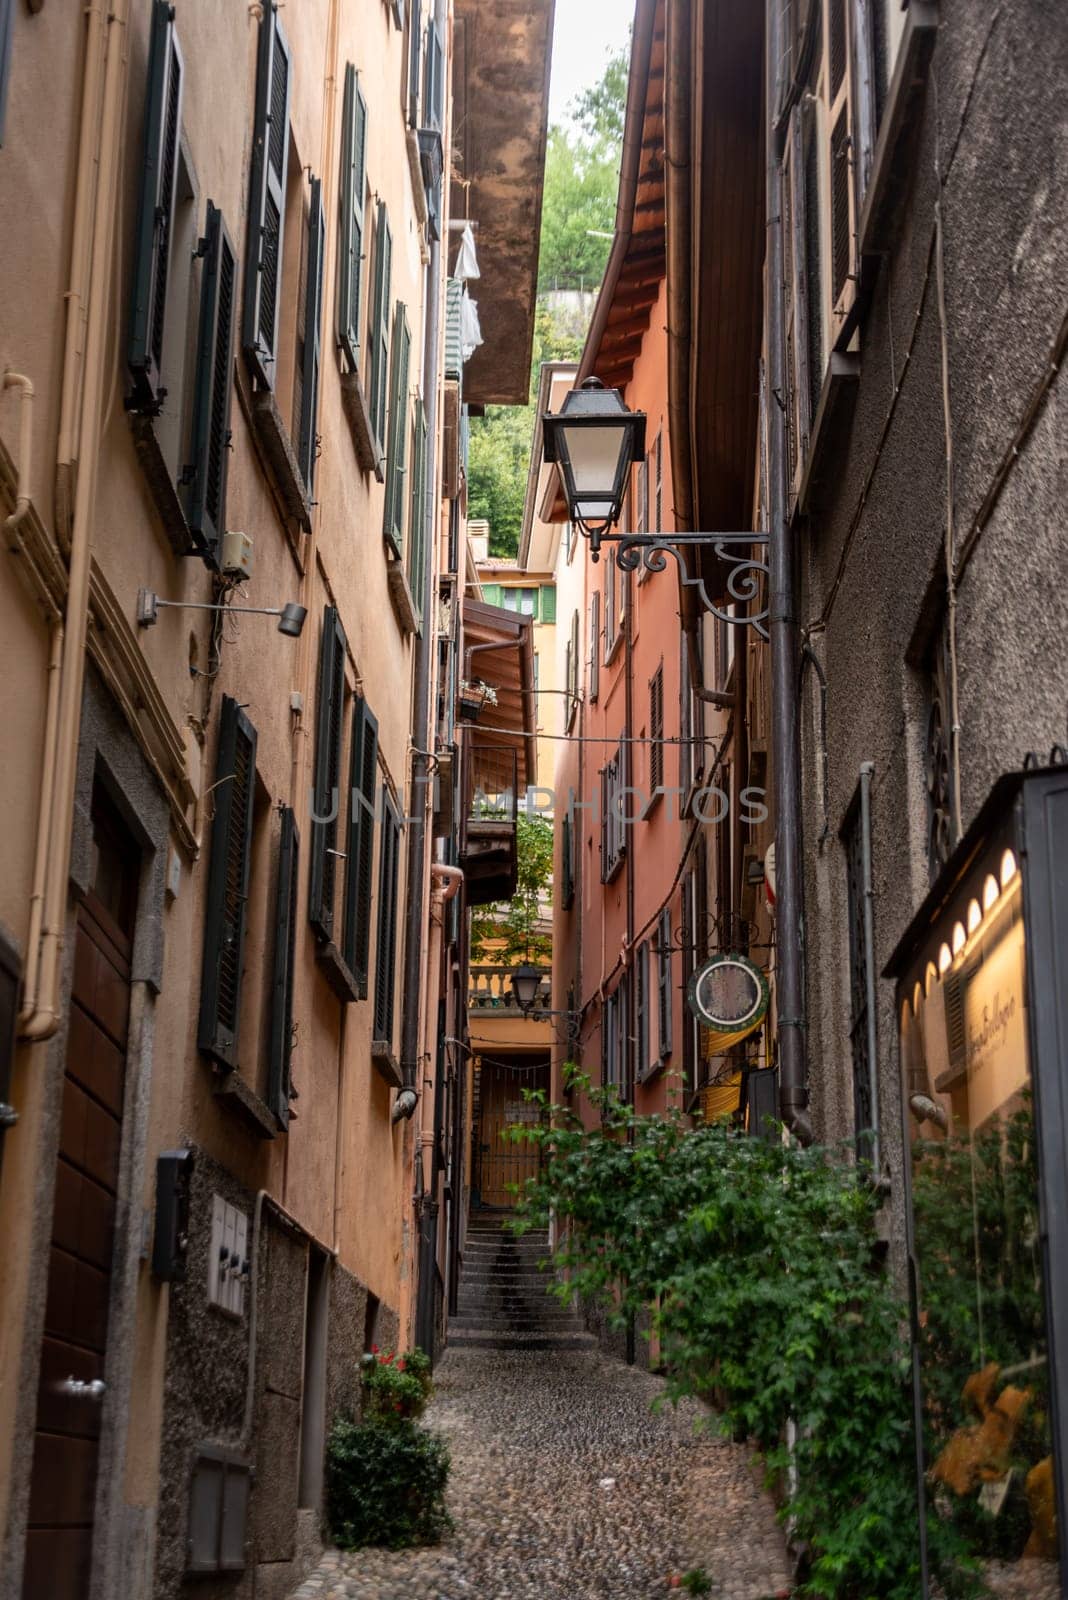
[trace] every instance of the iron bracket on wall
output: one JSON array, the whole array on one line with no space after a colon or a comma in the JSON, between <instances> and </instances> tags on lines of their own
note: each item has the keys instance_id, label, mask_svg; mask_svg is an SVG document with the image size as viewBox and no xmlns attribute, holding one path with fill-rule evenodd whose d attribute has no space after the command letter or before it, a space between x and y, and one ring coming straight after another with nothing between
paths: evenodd
<instances>
[{"instance_id":1,"label":"iron bracket on wall","mask_svg":"<svg viewBox=\"0 0 1068 1600\"><path fill-rule=\"evenodd\" d=\"M691 574L683 551L685 547L708 548L729 567L726 583L727 603L750 609L761 604L761 575L768 576L766 553L768 537L767 533L750 531L734 533L689 533L601 534L601 541L617 543L616 566L623 571L633 571L643 568L649 572L665 570L668 555L678 563L682 586L694 590L703 609L727 624L738 626L751 625L762 638L768 639L769 606L765 587L762 608L731 612L711 598L702 577Z\"/></svg>"}]
</instances>

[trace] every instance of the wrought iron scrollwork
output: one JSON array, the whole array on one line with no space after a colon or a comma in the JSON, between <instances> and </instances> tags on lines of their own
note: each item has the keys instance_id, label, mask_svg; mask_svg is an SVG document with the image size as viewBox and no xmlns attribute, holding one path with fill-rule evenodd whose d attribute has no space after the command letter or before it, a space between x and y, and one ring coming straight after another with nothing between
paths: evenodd
<instances>
[{"instance_id":1,"label":"wrought iron scrollwork","mask_svg":"<svg viewBox=\"0 0 1068 1600\"><path fill-rule=\"evenodd\" d=\"M770 612L766 598L761 609L761 575L768 576L768 564L763 558L768 536L760 533L718 535L696 534L663 537L656 535L623 535L618 542L616 565L621 571L635 571L641 568L652 573L665 570L669 555L678 563L683 587L694 590L703 609L730 625L752 625L761 637L768 639L767 619ZM703 579L690 573L683 552L685 545L709 548L729 567L726 582L727 601L740 608L735 614L716 603L709 594Z\"/></svg>"}]
</instances>

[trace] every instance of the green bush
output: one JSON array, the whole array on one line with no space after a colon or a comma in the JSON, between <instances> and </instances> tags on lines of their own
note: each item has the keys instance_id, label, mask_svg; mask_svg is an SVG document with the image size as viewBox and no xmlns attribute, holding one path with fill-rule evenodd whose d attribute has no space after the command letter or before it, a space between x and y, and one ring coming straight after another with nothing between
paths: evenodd
<instances>
[{"instance_id":1,"label":"green bush","mask_svg":"<svg viewBox=\"0 0 1068 1600\"><path fill-rule=\"evenodd\" d=\"M430 1360L422 1351L416 1349L395 1357L393 1352L380 1353L376 1345L364 1358L363 1381L365 1418L386 1424L416 1420L421 1417L432 1392Z\"/></svg>"},{"instance_id":2,"label":"green bush","mask_svg":"<svg viewBox=\"0 0 1068 1600\"><path fill-rule=\"evenodd\" d=\"M451 1462L445 1442L408 1419L381 1420L377 1418L358 1423L348 1419L337 1420L330 1434L327 1457L327 1507L330 1530L335 1543L344 1549L356 1549L371 1545L397 1549L437 1542L452 1526L443 1501Z\"/></svg>"},{"instance_id":3,"label":"green bush","mask_svg":"<svg viewBox=\"0 0 1068 1600\"><path fill-rule=\"evenodd\" d=\"M560 1298L577 1293L601 1303L617 1326L647 1310L660 1345L669 1398L716 1396L725 1433L754 1442L784 1494L782 1514L809 1552L807 1578L798 1593L824 1600L915 1600L921 1589L907 1312L876 1259L873 1219L878 1199L857 1166L828 1151L770 1144L715 1124L694 1128L680 1112L642 1118L575 1074L572 1085L602 1112L599 1125L587 1130L571 1107L552 1106L550 1116L510 1131L541 1148L540 1173L527 1186L520 1227L544 1226L552 1214L567 1230L554 1264L568 1274ZM929 1517L928 1536L945 1595L956 1596L975 1589L958 1533ZM797 1429L792 1452L784 1446L791 1423Z\"/></svg>"}]
</instances>

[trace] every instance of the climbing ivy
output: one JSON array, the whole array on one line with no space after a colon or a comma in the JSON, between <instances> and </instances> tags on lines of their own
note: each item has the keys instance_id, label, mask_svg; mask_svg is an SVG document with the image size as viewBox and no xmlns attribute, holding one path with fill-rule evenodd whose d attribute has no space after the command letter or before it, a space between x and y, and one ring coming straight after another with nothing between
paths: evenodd
<instances>
[{"instance_id":1,"label":"climbing ivy","mask_svg":"<svg viewBox=\"0 0 1068 1600\"><path fill-rule=\"evenodd\" d=\"M517 1227L545 1226L553 1214L564 1236L553 1265L568 1275L559 1292L598 1301L617 1327L648 1310L672 1401L691 1394L715 1401L725 1432L755 1444L780 1491L782 1515L808 1554L800 1595L829 1600L915 1600L921 1590L907 1313L876 1257L873 1219L878 1200L856 1166L830 1151L769 1143L714 1124L693 1128L680 1111L641 1117L572 1071L573 1107L584 1097L601 1116L595 1127L585 1127L576 1108L549 1106L539 1093L542 1120L510 1131L540 1146L539 1175L526 1186ZM972 1595L975 1584L954 1529L936 1523L929 1533L945 1596Z\"/></svg>"}]
</instances>

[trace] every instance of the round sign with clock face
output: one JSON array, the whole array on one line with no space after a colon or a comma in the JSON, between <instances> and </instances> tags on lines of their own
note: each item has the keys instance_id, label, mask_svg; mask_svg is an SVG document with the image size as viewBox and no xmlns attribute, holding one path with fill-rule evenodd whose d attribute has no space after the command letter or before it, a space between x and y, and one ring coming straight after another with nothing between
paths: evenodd
<instances>
[{"instance_id":1,"label":"round sign with clock face","mask_svg":"<svg viewBox=\"0 0 1068 1600\"><path fill-rule=\"evenodd\" d=\"M766 1014L769 1002L769 987L765 976L753 962L740 954L721 954L714 957L693 975L688 986L688 1002L695 1015L708 1026L717 1030L733 1032L755 1028Z\"/></svg>"}]
</instances>

